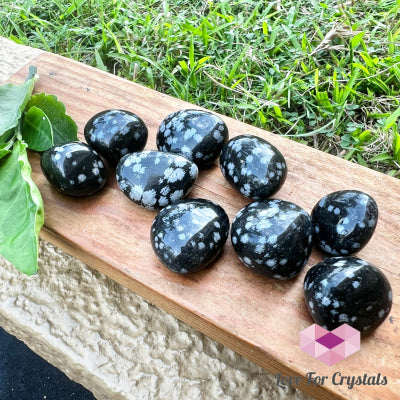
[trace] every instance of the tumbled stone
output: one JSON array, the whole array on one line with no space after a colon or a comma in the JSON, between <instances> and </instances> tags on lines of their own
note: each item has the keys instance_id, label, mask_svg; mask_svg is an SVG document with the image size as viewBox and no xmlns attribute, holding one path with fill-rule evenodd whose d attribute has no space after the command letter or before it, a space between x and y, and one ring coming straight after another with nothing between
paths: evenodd
<instances>
[{"instance_id":1,"label":"tumbled stone","mask_svg":"<svg viewBox=\"0 0 400 400\"><path fill-rule=\"evenodd\" d=\"M224 176L231 185L243 195L254 200L265 199L271 196L279 190L285 181L287 174L287 167L285 159L278 149L261 137L250 135L240 135L228 141L223 148L220 157L220 167Z\"/></svg>"},{"instance_id":2,"label":"tumbled stone","mask_svg":"<svg viewBox=\"0 0 400 400\"><path fill-rule=\"evenodd\" d=\"M319 248L327 254L336 256L341 255L350 255L362 249L368 242L372 236L376 227L378 218L378 208L376 203L370 195L356 190L344 190L331 193L321 199L314 207L311 214L312 218L315 242Z\"/></svg>"},{"instance_id":3,"label":"tumbled stone","mask_svg":"<svg viewBox=\"0 0 400 400\"><path fill-rule=\"evenodd\" d=\"M312 230L311 219L307 212L297 205L287 201L275 199L269 199L250 203L240 210L233 221L231 229L231 240L235 251L244 265L265 276L277 279L289 279L300 273L308 261L312 248Z\"/></svg>"},{"instance_id":4,"label":"tumbled stone","mask_svg":"<svg viewBox=\"0 0 400 400\"><path fill-rule=\"evenodd\" d=\"M203 269L215 259L225 244L229 233L229 220L224 210L214 202L203 199L186 199L163 208L153 221L151 232L151 242L156 255L163 264L172 271L181 274L189 274Z\"/></svg>"},{"instance_id":5,"label":"tumbled stone","mask_svg":"<svg viewBox=\"0 0 400 400\"><path fill-rule=\"evenodd\" d=\"M113 109L103 111L98 113L88 120L84 128L84 134L86 142L102 156L117 163L123 155L143 150L146 144L148 136L148 131L146 125L140 117L130 111Z\"/></svg>"},{"instance_id":6,"label":"tumbled stone","mask_svg":"<svg viewBox=\"0 0 400 400\"><path fill-rule=\"evenodd\" d=\"M157 209L178 201L187 195L193 187L198 175L198 167L194 163L183 157L175 154L156 151L143 151L126 155L120 161L117 166L116 171L117 182L120 188L127 197L134 202L148 209Z\"/></svg>"},{"instance_id":7,"label":"tumbled stone","mask_svg":"<svg viewBox=\"0 0 400 400\"><path fill-rule=\"evenodd\" d=\"M379 326L390 313L392 301L392 292L390 283L380 269L365 261L355 257L331 257L321 262L312 267L307 273L304 280L304 290L306 305L315 322L326 329L331 330L345 323L358 330L363 334L367 334Z\"/></svg>"},{"instance_id":8,"label":"tumbled stone","mask_svg":"<svg viewBox=\"0 0 400 400\"><path fill-rule=\"evenodd\" d=\"M196 163L200 168L208 166L219 157L222 148L228 137L228 129L223 120L216 115L203 110L181 110L171 114L165 118L159 127L156 140L158 150L175 153L183 156Z\"/></svg>"},{"instance_id":9,"label":"tumbled stone","mask_svg":"<svg viewBox=\"0 0 400 400\"><path fill-rule=\"evenodd\" d=\"M48 181L64 194L77 197L90 195L98 191L105 185L107 177L107 171L99 155L91 148L87 144L80 142L70 142L60 145L54 146L44 152L41 158L41 169Z\"/></svg>"}]
</instances>

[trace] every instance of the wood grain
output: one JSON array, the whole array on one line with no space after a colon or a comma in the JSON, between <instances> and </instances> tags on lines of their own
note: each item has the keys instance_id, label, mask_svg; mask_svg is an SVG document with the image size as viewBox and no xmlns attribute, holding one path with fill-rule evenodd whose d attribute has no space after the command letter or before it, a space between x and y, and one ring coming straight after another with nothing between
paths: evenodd
<instances>
[{"instance_id":1,"label":"wood grain","mask_svg":"<svg viewBox=\"0 0 400 400\"><path fill-rule=\"evenodd\" d=\"M313 323L304 305L302 283L306 271L322 258L315 249L302 275L285 283L261 277L241 265L228 241L220 257L210 268L188 277L175 275L160 264L153 253L149 238L150 227L156 213L141 208L128 200L117 187L113 169L110 167L108 184L99 194L83 199L68 198L54 190L41 174L38 154L30 154L34 178L43 196L45 207L45 225L41 236L194 327L273 373L304 376L311 371L330 377L323 386L309 385L304 378L299 388L319 399L400 399L400 340L399 335L400 303L400 239L400 181L226 117L222 117L228 126L231 137L246 133L262 136L280 149L287 161L289 170L286 182L275 197L291 201L298 204L310 212L315 203L324 195L340 189L358 189L368 193L378 202L380 217L374 236L358 256L380 267L390 280L394 293L392 310L388 319L370 336L362 340L361 350L331 368L301 351L299 345L299 332ZM121 108L136 112L149 127L149 138L146 149L156 149L155 137L158 126L167 115L177 110L197 107L103 72L55 55L43 53L32 62L38 67L39 78L35 91L56 95L66 105L67 111L77 122L81 140L85 123L94 114L104 109ZM224 179L218 166L202 171L190 196L214 200L225 209L231 220L248 201L233 190ZM387 377L388 384L376 386L356 386L351 390L345 385L333 385L331 378L335 371L347 376L375 376L379 373ZM26 78L27 66L10 78L12 82L20 83Z\"/></svg>"}]
</instances>

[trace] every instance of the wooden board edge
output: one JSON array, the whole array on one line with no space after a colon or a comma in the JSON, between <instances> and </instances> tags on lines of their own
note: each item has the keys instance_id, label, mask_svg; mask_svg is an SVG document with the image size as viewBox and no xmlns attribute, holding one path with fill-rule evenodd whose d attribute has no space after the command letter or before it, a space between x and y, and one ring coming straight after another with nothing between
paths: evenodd
<instances>
[{"instance_id":1,"label":"wooden board edge","mask_svg":"<svg viewBox=\"0 0 400 400\"><path fill-rule=\"evenodd\" d=\"M258 357L253 345L242 338L238 337L188 310L182 307L177 308L174 302L168 298L154 291L137 281L129 278L120 271L113 269L104 261L90 255L83 250L64 240L55 233L44 227L41 231L40 236L41 238L83 262L95 271L100 272L115 282L137 294L147 301L212 339L232 350L241 356L251 361L273 375L279 373L288 376L295 375L304 377L304 375L294 367L285 365L280 361L269 355L263 358ZM306 380L302 379L300 385L295 387L307 394L321 400L346 400L346 398L339 393L331 391L328 387L305 384Z\"/></svg>"},{"instance_id":2,"label":"wooden board edge","mask_svg":"<svg viewBox=\"0 0 400 400\"><path fill-rule=\"evenodd\" d=\"M297 370L290 366L285 366L279 361L272 358L261 360L256 356L254 346L237 337L233 338L229 332L228 333L214 325L209 325L205 324L201 317L192 314L192 312L177 309L173 302L159 294L156 294L139 282L127 283L125 274L119 272L107 273L109 269L106 263L89 255L82 249L77 248L73 244L67 243L45 228L41 237L86 263L95 270L100 271L113 280L119 283L153 303L172 315L198 330L206 335L230 348L251 361L272 373L280 372L283 374L292 375ZM345 399L339 393L329 392L325 386L322 391L320 387L303 385L299 387L304 392L322 399ZM57 55L43 52L37 56L27 64L34 64L35 60L39 58L46 59L51 58L64 58ZM371 169L370 171L386 178L390 177ZM73 60L68 60L77 64L81 64ZM123 81L126 81L123 78L115 77ZM238 340L242 342L238 344L234 342ZM106 74L106 72L100 71L99 72ZM264 131L266 134L271 132ZM316 152L316 149L310 149Z\"/></svg>"}]
</instances>

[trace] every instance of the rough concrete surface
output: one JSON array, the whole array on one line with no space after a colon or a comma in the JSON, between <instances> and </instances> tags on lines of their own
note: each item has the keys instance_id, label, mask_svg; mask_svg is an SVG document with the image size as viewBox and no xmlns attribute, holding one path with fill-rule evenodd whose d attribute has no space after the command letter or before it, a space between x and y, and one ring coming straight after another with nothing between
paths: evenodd
<instances>
[{"instance_id":1,"label":"rough concrete surface","mask_svg":"<svg viewBox=\"0 0 400 400\"><path fill-rule=\"evenodd\" d=\"M12 265L0 257L0 326L26 343L31 349L93 392L97 399L172 399L233 399L306 400L311 398L294 389L284 390L277 386L273 376L251 362L176 319L162 310L47 242L41 241L40 252L40 271L36 276L27 277L15 270ZM0 36L0 83L38 54L38 50L18 45Z\"/></svg>"}]
</instances>

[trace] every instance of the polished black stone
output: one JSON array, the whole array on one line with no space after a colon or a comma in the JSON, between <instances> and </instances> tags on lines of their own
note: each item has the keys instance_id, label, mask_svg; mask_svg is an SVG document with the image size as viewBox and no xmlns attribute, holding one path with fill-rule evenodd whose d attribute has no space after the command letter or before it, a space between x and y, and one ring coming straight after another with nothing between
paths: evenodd
<instances>
[{"instance_id":1,"label":"polished black stone","mask_svg":"<svg viewBox=\"0 0 400 400\"><path fill-rule=\"evenodd\" d=\"M265 199L271 196L279 190L285 181L287 173L287 168L285 160L283 156L276 147L259 137L251 135L240 135L228 141L223 148L220 157L220 167L224 176L231 185L243 195L254 200Z\"/></svg>"},{"instance_id":2,"label":"polished black stone","mask_svg":"<svg viewBox=\"0 0 400 400\"><path fill-rule=\"evenodd\" d=\"M341 255L351 255L363 248L368 243L374 232L378 218L378 208L376 203L370 195L356 190L344 190L331 193L321 199L314 207L311 214L312 218L314 235L314 240L318 247L327 254L336 256Z\"/></svg>"},{"instance_id":3,"label":"polished black stone","mask_svg":"<svg viewBox=\"0 0 400 400\"><path fill-rule=\"evenodd\" d=\"M41 168L48 181L64 194L77 197L90 195L98 191L105 185L107 177L107 171L98 153L83 142L71 142L61 145L57 145L47 150L42 154L41 161Z\"/></svg>"},{"instance_id":4,"label":"polished black stone","mask_svg":"<svg viewBox=\"0 0 400 400\"><path fill-rule=\"evenodd\" d=\"M312 230L311 219L307 212L297 205L287 201L275 199L269 199L262 201L257 201L249 204L240 210L233 221L231 229L231 239L235 251L244 265L265 276L277 279L288 279L293 277L301 271L308 261L312 248Z\"/></svg>"},{"instance_id":5,"label":"polished black stone","mask_svg":"<svg viewBox=\"0 0 400 400\"><path fill-rule=\"evenodd\" d=\"M192 188L198 176L198 167L194 163L183 157L176 154L156 151L143 151L126 155L119 162L116 169L116 175L118 184L120 188L127 197L134 202L148 209L158 209L172 203L176 202L186 196Z\"/></svg>"},{"instance_id":6,"label":"polished black stone","mask_svg":"<svg viewBox=\"0 0 400 400\"><path fill-rule=\"evenodd\" d=\"M143 150L146 144L148 136L148 130L145 124L141 118L132 112L124 110L113 109L100 112L93 116L86 124L84 128L84 134L86 142L102 156L115 162L119 161L121 157L127 154Z\"/></svg>"},{"instance_id":7,"label":"polished black stone","mask_svg":"<svg viewBox=\"0 0 400 400\"><path fill-rule=\"evenodd\" d=\"M218 158L224 144L228 137L228 130L226 125L221 118L209 112L200 110L182 110L173 113L165 118L159 127L156 140L157 144L157 148L161 151L165 151L179 154L193 161L200 167L206 167Z\"/></svg>"},{"instance_id":8,"label":"polished black stone","mask_svg":"<svg viewBox=\"0 0 400 400\"><path fill-rule=\"evenodd\" d=\"M392 292L390 282L380 270L367 262L355 257L332 257L325 260L312 267L306 274L304 282L304 290L306 305L315 322L326 329L331 330L345 323L358 330L363 334L368 334L382 323L390 312L392 301Z\"/></svg>"},{"instance_id":9,"label":"polished black stone","mask_svg":"<svg viewBox=\"0 0 400 400\"><path fill-rule=\"evenodd\" d=\"M222 249L229 234L229 220L224 210L214 202L203 199L187 199L163 208L153 221L151 232L151 242L156 255L165 266L174 272L181 274L189 274L203 269L213 261Z\"/></svg>"}]
</instances>

